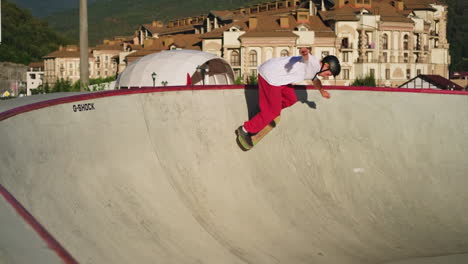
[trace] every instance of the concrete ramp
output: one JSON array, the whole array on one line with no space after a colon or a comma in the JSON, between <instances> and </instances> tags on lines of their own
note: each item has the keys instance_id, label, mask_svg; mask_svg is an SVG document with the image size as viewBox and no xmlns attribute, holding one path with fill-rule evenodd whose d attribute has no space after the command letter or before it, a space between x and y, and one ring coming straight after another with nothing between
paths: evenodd
<instances>
[{"instance_id":1,"label":"concrete ramp","mask_svg":"<svg viewBox=\"0 0 468 264\"><path fill-rule=\"evenodd\" d=\"M417 93L378 91L331 90L332 100L321 99L315 90L299 90L301 101L307 98L315 103L297 104L283 112L280 125L249 152L242 152L236 144L234 130L255 110L256 92L233 86L194 90L187 88L123 90L65 97L8 110L0 114L0 182L61 244L79 263L276 263L373 264L407 261L402 263L434 263L445 255L456 263L466 263L468 259L468 94Z\"/></svg>"}]
</instances>

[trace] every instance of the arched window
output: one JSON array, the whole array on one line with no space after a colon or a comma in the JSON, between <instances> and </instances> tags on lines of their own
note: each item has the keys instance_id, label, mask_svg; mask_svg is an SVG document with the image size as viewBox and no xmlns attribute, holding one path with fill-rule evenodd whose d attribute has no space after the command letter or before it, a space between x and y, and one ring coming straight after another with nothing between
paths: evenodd
<instances>
[{"instance_id":1,"label":"arched window","mask_svg":"<svg viewBox=\"0 0 468 264\"><path fill-rule=\"evenodd\" d=\"M408 35L404 35L403 40L403 48L404 50L408 50L409 48L409 37Z\"/></svg>"},{"instance_id":2,"label":"arched window","mask_svg":"<svg viewBox=\"0 0 468 264\"><path fill-rule=\"evenodd\" d=\"M240 66L240 59L239 52L235 50L231 52L231 58L230 56L231 66Z\"/></svg>"},{"instance_id":3,"label":"arched window","mask_svg":"<svg viewBox=\"0 0 468 264\"><path fill-rule=\"evenodd\" d=\"M285 57L289 56L289 51L285 49L283 49L280 54L281 57Z\"/></svg>"},{"instance_id":4,"label":"arched window","mask_svg":"<svg viewBox=\"0 0 468 264\"><path fill-rule=\"evenodd\" d=\"M382 47L385 51L386 50L388 49L388 36L387 34L383 34L382 43Z\"/></svg>"},{"instance_id":5,"label":"arched window","mask_svg":"<svg viewBox=\"0 0 468 264\"><path fill-rule=\"evenodd\" d=\"M256 67L258 63L257 62L257 52L255 50L251 50L249 53L249 66L254 67L255 65Z\"/></svg>"}]
</instances>

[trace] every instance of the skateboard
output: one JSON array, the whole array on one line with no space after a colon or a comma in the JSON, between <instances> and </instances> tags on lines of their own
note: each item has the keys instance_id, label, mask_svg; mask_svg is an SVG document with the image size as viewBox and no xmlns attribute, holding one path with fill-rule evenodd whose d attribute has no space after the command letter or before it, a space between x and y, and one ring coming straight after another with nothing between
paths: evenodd
<instances>
[{"instance_id":1,"label":"skateboard","mask_svg":"<svg viewBox=\"0 0 468 264\"><path fill-rule=\"evenodd\" d=\"M253 145L253 146L251 146L246 142L238 135L236 130L237 139L236 140L239 146L242 150L247 151L249 150L259 142L274 128L277 126L280 120L280 116L278 116L260 131L256 134L251 137Z\"/></svg>"}]
</instances>

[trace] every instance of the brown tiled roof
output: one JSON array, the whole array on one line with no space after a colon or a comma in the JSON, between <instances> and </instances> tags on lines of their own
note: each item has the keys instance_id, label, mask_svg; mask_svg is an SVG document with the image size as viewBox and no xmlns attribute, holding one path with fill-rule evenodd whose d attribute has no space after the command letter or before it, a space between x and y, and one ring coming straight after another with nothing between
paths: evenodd
<instances>
[{"instance_id":1,"label":"brown tiled roof","mask_svg":"<svg viewBox=\"0 0 468 264\"><path fill-rule=\"evenodd\" d=\"M42 61L38 61L40 62L31 62L28 66L31 68L44 68L44 62Z\"/></svg>"},{"instance_id":2,"label":"brown tiled roof","mask_svg":"<svg viewBox=\"0 0 468 264\"><path fill-rule=\"evenodd\" d=\"M142 45L135 44L131 44L129 45L132 49L133 50L139 50L143 49Z\"/></svg>"},{"instance_id":3,"label":"brown tiled roof","mask_svg":"<svg viewBox=\"0 0 468 264\"><path fill-rule=\"evenodd\" d=\"M442 89L448 89L452 88L456 90L463 90L463 87L439 75L419 75L416 77L418 77Z\"/></svg>"},{"instance_id":4,"label":"brown tiled roof","mask_svg":"<svg viewBox=\"0 0 468 264\"><path fill-rule=\"evenodd\" d=\"M298 38L299 36L295 34L291 31L270 31L272 32L264 31L251 31L253 32L248 32L240 36L241 40L243 38L258 38L267 37L265 38L272 37L289 37Z\"/></svg>"},{"instance_id":5,"label":"brown tiled roof","mask_svg":"<svg viewBox=\"0 0 468 264\"><path fill-rule=\"evenodd\" d=\"M80 56L80 52L79 50L73 51L61 50L57 50L43 57L44 58L79 58Z\"/></svg>"},{"instance_id":6,"label":"brown tiled roof","mask_svg":"<svg viewBox=\"0 0 468 264\"><path fill-rule=\"evenodd\" d=\"M167 25L161 26L163 27L154 26L151 24L146 24L142 25L144 27L148 30L153 33L162 34L168 34L181 32L186 31L195 30L195 26L198 25L202 25L200 24L194 24L179 26L168 27Z\"/></svg>"},{"instance_id":7,"label":"brown tiled roof","mask_svg":"<svg viewBox=\"0 0 468 264\"><path fill-rule=\"evenodd\" d=\"M344 6L343 7L328 11L320 11L318 12L321 18L325 21L329 20L342 21L355 21L359 20L357 16L356 15L359 11L360 9L355 8L350 4L348 4Z\"/></svg>"},{"instance_id":8,"label":"brown tiled roof","mask_svg":"<svg viewBox=\"0 0 468 264\"><path fill-rule=\"evenodd\" d=\"M405 8L413 10L433 10L433 8L429 5L432 4L440 4L440 1L434 0L405 0L404 3Z\"/></svg>"},{"instance_id":9,"label":"brown tiled roof","mask_svg":"<svg viewBox=\"0 0 468 264\"><path fill-rule=\"evenodd\" d=\"M409 13L405 13L405 10L400 12L396 8L391 5L391 1L387 0L380 0L382 1L373 2L373 6L371 7L375 10L371 10L374 12L378 12L381 18L381 21L388 22L397 22L414 23L408 16Z\"/></svg>"},{"instance_id":10,"label":"brown tiled roof","mask_svg":"<svg viewBox=\"0 0 468 264\"><path fill-rule=\"evenodd\" d=\"M122 45L111 45L101 44L97 46L91 49L95 50L121 50L123 49Z\"/></svg>"},{"instance_id":11,"label":"brown tiled roof","mask_svg":"<svg viewBox=\"0 0 468 264\"><path fill-rule=\"evenodd\" d=\"M235 15L232 11L226 10L214 10L216 11L211 11L212 14L222 19L223 20L228 20L233 19Z\"/></svg>"},{"instance_id":12,"label":"brown tiled roof","mask_svg":"<svg viewBox=\"0 0 468 264\"><path fill-rule=\"evenodd\" d=\"M184 34L178 34L180 35L175 35L160 37L162 38L152 39L152 43L137 51L128 55L127 56L128 60L132 61L138 58L154 53L160 52L164 50L169 50L170 45L174 45L178 48L196 50L201 50L201 46L197 45L200 41L200 39L197 35L191 34L188 35Z\"/></svg>"},{"instance_id":13,"label":"brown tiled roof","mask_svg":"<svg viewBox=\"0 0 468 264\"><path fill-rule=\"evenodd\" d=\"M399 22L414 23L408 16L408 10L398 11L395 7L391 5L392 0L373 0L371 9L367 9L371 13L376 15L380 15L381 21L394 22ZM340 21L358 21L359 19L358 15L362 9L365 9L361 7L357 8L350 3L340 8L336 8L332 10L326 11L319 11L319 15L325 21L329 20Z\"/></svg>"},{"instance_id":14,"label":"brown tiled roof","mask_svg":"<svg viewBox=\"0 0 468 264\"><path fill-rule=\"evenodd\" d=\"M132 53L128 55L127 54L127 58L136 58L145 56L153 53L157 53L162 51L163 50L149 49L144 49Z\"/></svg>"},{"instance_id":15,"label":"brown tiled roof","mask_svg":"<svg viewBox=\"0 0 468 264\"><path fill-rule=\"evenodd\" d=\"M181 34L177 35L173 35L169 37L173 39L173 44L177 46L179 48L195 50L201 50L201 46L197 44L201 43L200 42L200 38L196 35L190 35Z\"/></svg>"},{"instance_id":16,"label":"brown tiled roof","mask_svg":"<svg viewBox=\"0 0 468 264\"><path fill-rule=\"evenodd\" d=\"M208 33L200 35L200 38L204 39L215 38L222 38L224 30L226 31L233 26L238 26L240 29L248 32L240 37L273 37L277 36L282 37L299 37L292 32L300 25L305 24L311 31L315 31L317 37L335 37L333 30L326 26L318 16L310 16L309 21L298 23L294 14L287 14L288 22L288 28L281 28L280 21L280 16L264 15L266 12L256 14L257 22L257 27L253 30L248 23L249 19L247 16L223 27L218 28ZM255 34L250 34L255 32Z\"/></svg>"}]
</instances>

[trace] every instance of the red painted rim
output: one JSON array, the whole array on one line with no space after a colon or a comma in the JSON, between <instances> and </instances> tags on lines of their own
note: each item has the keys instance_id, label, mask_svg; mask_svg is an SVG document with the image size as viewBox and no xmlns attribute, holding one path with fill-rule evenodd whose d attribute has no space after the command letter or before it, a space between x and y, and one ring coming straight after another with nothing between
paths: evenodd
<instances>
[{"instance_id":1,"label":"red painted rim","mask_svg":"<svg viewBox=\"0 0 468 264\"><path fill-rule=\"evenodd\" d=\"M146 93L150 93L174 91L216 90L228 90L251 89L257 89L256 85L208 85L204 86L182 86L160 87L132 87L129 89L105 91L70 96L48 100L18 107L0 113L0 121L4 120L19 114L55 105L99 98L124 95ZM415 93L436 94L459 95L468 95L468 91L451 91L445 90L423 89L399 88L373 87L338 86L324 86L325 89L330 90L364 91L381 92L392 92ZM305 89L310 90L316 88L312 86L296 86L297 89Z\"/></svg>"},{"instance_id":2,"label":"red painted rim","mask_svg":"<svg viewBox=\"0 0 468 264\"><path fill-rule=\"evenodd\" d=\"M4 187L0 183L0 193L11 206L16 210L17 214L21 216L26 223L30 225L48 246L52 250L56 253L59 258L65 263L70 264L76 264L78 263L44 227L32 216L10 192Z\"/></svg>"}]
</instances>

